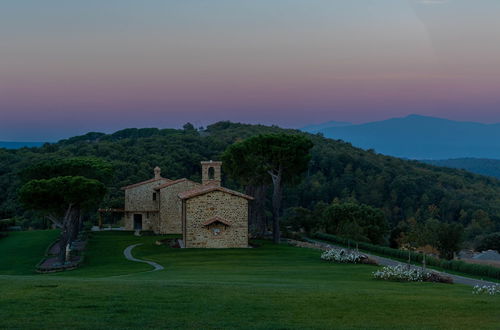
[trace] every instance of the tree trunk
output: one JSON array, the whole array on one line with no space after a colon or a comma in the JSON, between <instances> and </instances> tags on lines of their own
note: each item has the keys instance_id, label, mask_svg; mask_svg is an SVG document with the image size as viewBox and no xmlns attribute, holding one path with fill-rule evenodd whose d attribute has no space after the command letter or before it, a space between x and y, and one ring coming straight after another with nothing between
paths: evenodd
<instances>
[{"instance_id":1,"label":"tree trunk","mask_svg":"<svg viewBox=\"0 0 500 330\"><path fill-rule=\"evenodd\" d=\"M251 235L251 237L257 237L258 228L257 211L258 206L257 205L257 198L256 194L257 190L257 187L253 185L249 185L245 187L245 193L250 196L254 197L254 199L249 205L249 216L248 214L249 221L248 226L249 232Z\"/></svg>"},{"instance_id":2,"label":"tree trunk","mask_svg":"<svg viewBox=\"0 0 500 330\"><path fill-rule=\"evenodd\" d=\"M254 198L251 204L249 212L249 229L253 237L262 237L266 231L265 206L266 208L266 197L267 185L250 185L246 187L246 193Z\"/></svg>"},{"instance_id":3,"label":"tree trunk","mask_svg":"<svg viewBox=\"0 0 500 330\"><path fill-rule=\"evenodd\" d=\"M75 241L78 237L78 235L82 228L83 221L83 217L81 213L82 212L76 212L78 213L76 217L74 227L72 228L71 241Z\"/></svg>"},{"instance_id":4,"label":"tree trunk","mask_svg":"<svg viewBox=\"0 0 500 330\"><path fill-rule=\"evenodd\" d=\"M58 261L63 265L66 261L66 248L68 244L71 244L73 235L76 230L77 225L79 216L79 209L72 204L70 204L67 210L63 219L60 237L59 244L59 250Z\"/></svg>"},{"instance_id":5,"label":"tree trunk","mask_svg":"<svg viewBox=\"0 0 500 330\"><path fill-rule=\"evenodd\" d=\"M272 210L273 216L273 241L278 244L280 243L280 228L279 221L281 204L282 194L282 170L281 165L276 172L269 172L272 178L273 184Z\"/></svg>"}]
</instances>

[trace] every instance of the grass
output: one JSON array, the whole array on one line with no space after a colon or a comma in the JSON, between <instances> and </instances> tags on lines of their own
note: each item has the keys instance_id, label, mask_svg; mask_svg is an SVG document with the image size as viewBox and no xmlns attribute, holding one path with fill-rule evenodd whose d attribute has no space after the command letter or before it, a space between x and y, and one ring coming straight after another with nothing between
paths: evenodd
<instances>
[{"instance_id":1,"label":"grass","mask_svg":"<svg viewBox=\"0 0 500 330\"><path fill-rule=\"evenodd\" d=\"M53 275L57 276L61 275L66 276L103 277L135 273L148 271L152 268L144 263L131 262L124 258L123 253L124 249L129 245L141 243L152 245L158 238L153 236L137 237L128 232L114 232L111 231L107 232L91 233L90 243L87 248L83 265L78 269L68 272Z\"/></svg>"},{"instance_id":2,"label":"grass","mask_svg":"<svg viewBox=\"0 0 500 330\"><path fill-rule=\"evenodd\" d=\"M47 230L44 231L10 232L8 236L0 239L0 274L16 275L29 274L34 274L36 264L40 262L50 244L54 242L58 235L58 230Z\"/></svg>"},{"instance_id":3,"label":"grass","mask_svg":"<svg viewBox=\"0 0 500 330\"><path fill-rule=\"evenodd\" d=\"M399 328L409 329L430 328L495 329L500 323L499 296L475 296L471 294L472 288L467 286L426 283L398 283L373 280L371 276L376 267L367 265L331 264L320 260L318 251L260 242L261 247L253 249L206 250L200 249L174 249L153 244L157 237L152 236L136 237L129 233L104 232L93 234L84 267L75 271L46 275L0 276L0 328L244 328L267 329L314 328ZM164 271L150 272L150 266L125 260L122 252L126 245L144 243L133 250L134 257L155 261L166 267ZM14 264L10 267L20 274L26 269ZM0 244L0 257L5 252ZM3 267L0 274L5 274Z\"/></svg>"}]
</instances>

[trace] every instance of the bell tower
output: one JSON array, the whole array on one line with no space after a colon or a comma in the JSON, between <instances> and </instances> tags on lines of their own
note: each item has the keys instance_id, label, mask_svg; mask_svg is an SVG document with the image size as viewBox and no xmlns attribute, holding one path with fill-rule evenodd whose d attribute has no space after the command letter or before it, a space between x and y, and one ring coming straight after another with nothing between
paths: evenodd
<instances>
[{"instance_id":1,"label":"bell tower","mask_svg":"<svg viewBox=\"0 0 500 330\"><path fill-rule=\"evenodd\" d=\"M202 172L202 184L205 185L210 185L221 186L221 170L222 162L218 161L214 161L210 160L211 161L203 161L201 162Z\"/></svg>"}]
</instances>

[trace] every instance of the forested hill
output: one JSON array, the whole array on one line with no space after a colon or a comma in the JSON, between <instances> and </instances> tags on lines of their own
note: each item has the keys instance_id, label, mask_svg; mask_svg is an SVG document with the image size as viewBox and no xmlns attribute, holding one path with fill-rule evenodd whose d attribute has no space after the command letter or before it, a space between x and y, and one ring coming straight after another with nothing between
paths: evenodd
<instances>
[{"instance_id":1,"label":"forested hill","mask_svg":"<svg viewBox=\"0 0 500 330\"><path fill-rule=\"evenodd\" d=\"M218 159L221 153L234 142L260 133L279 132L308 135L314 143L309 169L300 185L286 188L284 208L295 206L311 208L319 201L330 202L334 199L356 201L383 209L393 227L400 221L413 217L422 221L433 218L448 222L458 221L467 226L479 217L483 220L488 217L500 227L500 181L459 170L439 167L382 155L352 147L350 144L294 130L287 130L276 127L219 122L200 131L187 124L184 129L125 129L112 134L90 133L37 148L24 148L17 150L0 149L0 219L16 216L30 216L21 207L17 200L17 191L21 183L18 173L24 168L40 161L73 156L93 156L105 159L113 163L116 173L103 207L122 207L123 193L119 187L152 178L154 166L161 166L163 176L173 179L187 177L196 180L200 179L199 161L209 159ZM239 189L229 178L225 178L225 185Z\"/></svg>"},{"instance_id":2,"label":"forested hill","mask_svg":"<svg viewBox=\"0 0 500 330\"><path fill-rule=\"evenodd\" d=\"M422 160L422 162L438 166L443 166L453 168L463 169L471 172L483 175L495 177L500 179L500 160L496 159L465 158L459 158L457 159L435 160Z\"/></svg>"}]
</instances>

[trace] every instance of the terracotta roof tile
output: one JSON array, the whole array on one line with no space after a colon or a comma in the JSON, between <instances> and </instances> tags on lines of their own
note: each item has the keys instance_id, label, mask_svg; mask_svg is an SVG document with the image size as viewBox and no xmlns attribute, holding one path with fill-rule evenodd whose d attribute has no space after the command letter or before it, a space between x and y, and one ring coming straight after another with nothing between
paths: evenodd
<instances>
[{"instance_id":1,"label":"terracotta roof tile","mask_svg":"<svg viewBox=\"0 0 500 330\"><path fill-rule=\"evenodd\" d=\"M144 184L152 183L152 182L165 180L169 182L172 181L166 178L153 178L151 179L137 183L123 187L122 186L121 190L125 190L137 187L138 186L140 186Z\"/></svg>"},{"instance_id":2,"label":"terracotta roof tile","mask_svg":"<svg viewBox=\"0 0 500 330\"><path fill-rule=\"evenodd\" d=\"M185 178L184 178L176 180L167 182L154 188L155 190L159 190L176 184L183 182L189 181L198 185L200 184Z\"/></svg>"},{"instance_id":3,"label":"terracotta roof tile","mask_svg":"<svg viewBox=\"0 0 500 330\"><path fill-rule=\"evenodd\" d=\"M201 186L194 189L179 194L178 197L182 199L187 199L214 191L219 191L230 194L250 200L253 200L254 198L248 195L232 190L223 187L212 185L204 185L206 186Z\"/></svg>"},{"instance_id":4,"label":"terracotta roof tile","mask_svg":"<svg viewBox=\"0 0 500 330\"><path fill-rule=\"evenodd\" d=\"M213 217L215 218L212 218L203 223L203 226L207 226L211 224L219 222L227 226L230 226L230 223L226 220L222 218L218 217Z\"/></svg>"}]
</instances>

